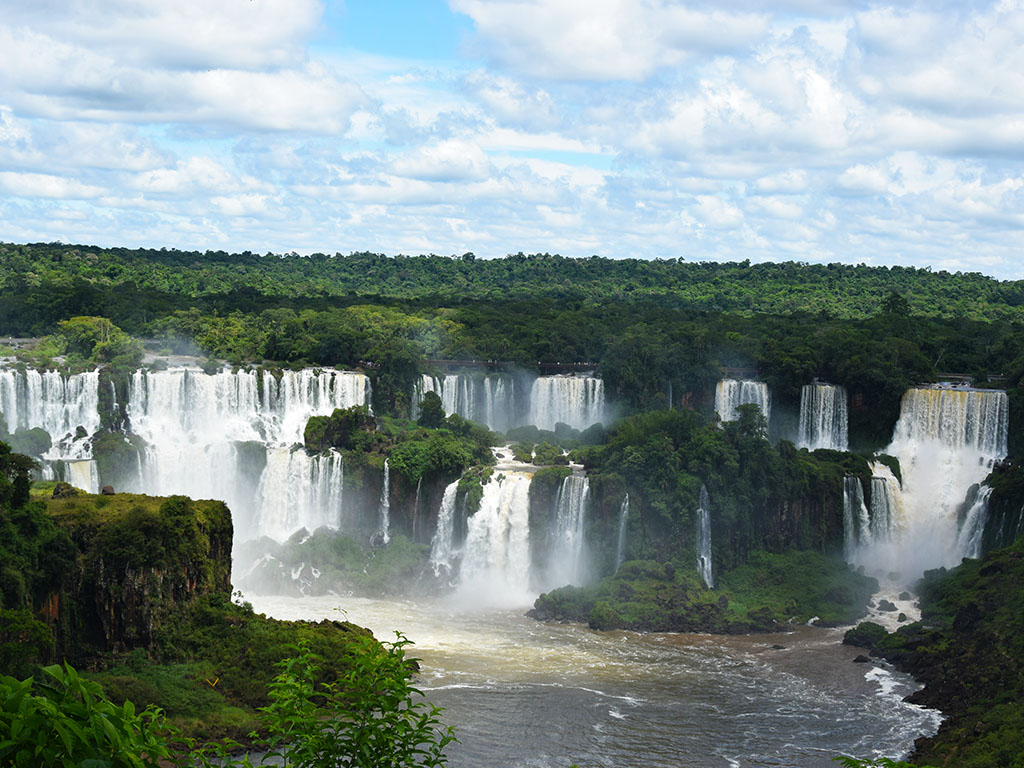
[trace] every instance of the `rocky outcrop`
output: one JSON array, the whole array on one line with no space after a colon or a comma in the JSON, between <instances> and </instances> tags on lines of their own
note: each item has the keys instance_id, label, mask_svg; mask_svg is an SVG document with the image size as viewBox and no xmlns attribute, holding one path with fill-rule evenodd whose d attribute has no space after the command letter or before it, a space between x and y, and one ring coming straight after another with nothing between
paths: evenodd
<instances>
[{"instance_id":1,"label":"rocky outcrop","mask_svg":"<svg viewBox=\"0 0 1024 768\"><path fill-rule=\"evenodd\" d=\"M230 558L232 535L230 512L221 501L193 501L184 497L157 498L128 494L82 495L48 501L50 516L69 533L78 551L75 568L61 594L48 596L45 614L57 633L57 654L74 658L97 651L152 647L165 622L181 608L201 597L217 593L230 594Z\"/></svg>"}]
</instances>

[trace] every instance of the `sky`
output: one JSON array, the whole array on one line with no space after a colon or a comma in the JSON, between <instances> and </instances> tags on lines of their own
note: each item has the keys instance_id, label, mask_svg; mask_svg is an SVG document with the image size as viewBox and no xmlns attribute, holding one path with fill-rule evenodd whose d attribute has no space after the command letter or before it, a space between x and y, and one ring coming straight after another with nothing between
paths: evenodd
<instances>
[{"instance_id":1,"label":"sky","mask_svg":"<svg viewBox=\"0 0 1024 768\"><path fill-rule=\"evenodd\" d=\"M1024 1L900 3L824 0L681 2L645 0L2 0L0 16L0 240L229 251L433 253L496 257L521 251L588 256L908 265L1024 279Z\"/></svg>"}]
</instances>

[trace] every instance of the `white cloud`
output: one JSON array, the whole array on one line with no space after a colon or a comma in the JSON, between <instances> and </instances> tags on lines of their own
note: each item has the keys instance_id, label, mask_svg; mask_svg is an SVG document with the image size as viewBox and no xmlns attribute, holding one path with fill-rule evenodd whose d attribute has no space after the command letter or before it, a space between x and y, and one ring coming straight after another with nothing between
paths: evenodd
<instances>
[{"instance_id":1,"label":"white cloud","mask_svg":"<svg viewBox=\"0 0 1024 768\"><path fill-rule=\"evenodd\" d=\"M54 175L35 173L22 173L3 171L0 175L0 190L8 194L19 197L32 197L74 199L93 198L103 194L103 189L76 180Z\"/></svg>"},{"instance_id":2,"label":"white cloud","mask_svg":"<svg viewBox=\"0 0 1024 768\"><path fill-rule=\"evenodd\" d=\"M9 0L0 23L0 239L75 240L108 244L275 250L473 251L484 257L531 250L587 255L864 261L981 269L1004 276L1024 276L1018 252L1024 221L1024 14L1018 2L922 4L789 0L767 6L748 0L450 0L474 25L464 62L440 64L330 47L322 4L313 0L185 0L173 4L136 0Z\"/></svg>"},{"instance_id":3,"label":"white cloud","mask_svg":"<svg viewBox=\"0 0 1024 768\"><path fill-rule=\"evenodd\" d=\"M448 140L425 146L395 160L393 167L396 174L417 179L448 182L474 180L479 180L487 177L490 167L490 163L486 155L480 147L474 143L460 140Z\"/></svg>"},{"instance_id":4,"label":"white cloud","mask_svg":"<svg viewBox=\"0 0 1024 768\"><path fill-rule=\"evenodd\" d=\"M715 196L704 195L696 197L696 204L694 208L695 215L708 226L714 228L735 228L743 222L743 214L737 207Z\"/></svg>"},{"instance_id":5,"label":"white cloud","mask_svg":"<svg viewBox=\"0 0 1024 768\"><path fill-rule=\"evenodd\" d=\"M599 80L642 80L660 67L679 65L693 54L726 51L752 44L768 25L764 15L701 10L658 0L449 0L454 9L471 17L476 25L482 53L533 76L560 79Z\"/></svg>"}]
</instances>

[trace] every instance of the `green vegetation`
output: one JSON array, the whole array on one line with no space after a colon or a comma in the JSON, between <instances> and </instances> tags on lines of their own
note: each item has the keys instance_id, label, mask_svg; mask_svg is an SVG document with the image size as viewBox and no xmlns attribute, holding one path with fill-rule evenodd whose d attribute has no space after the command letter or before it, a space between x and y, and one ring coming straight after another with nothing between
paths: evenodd
<instances>
[{"instance_id":1,"label":"green vegetation","mask_svg":"<svg viewBox=\"0 0 1024 768\"><path fill-rule=\"evenodd\" d=\"M371 416L364 405L345 409L336 409L331 416L315 416L308 419L303 438L308 451L321 452L332 448L346 452L385 455L389 458L391 467L408 483L414 486L421 478L435 476L454 478L470 466L494 463L494 458L489 448L499 440L485 428L467 421L455 414L441 420L435 428L405 419Z\"/></svg>"},{"instance_id":2,"label":"green vegetation","mask_svg":"<svg viewBox=\"0 0 1024 768\"><path fill-rule=\"evenodd\" d=\"M703 310L784 313L805 312L845 317L865 317L886 309L908 310L912 313L997 320L1019 317L1024 293L1020 282L1002 282L973 273L950 273L903 267L873 268L866 266L695 262L672 259L650 261L602 258L575 259L546 254L515 254L499 260L454 259L434 255L409 257L362 253L311 256L131 249L57 244L0 244L0 283L20 300L7 311L14 317L33 309L66 318L105 303L119 313L142 314L148 304L166 305L180 299L235 295L250 308L261 308L261 298L374 297L444 300L552 299L563 303L647 299L661 304L692 306ZM38 307L41 295L46 295L56 306Z\"/></svg>"},{"instance_id":3,"label":"green vegetation","mask_svg":"<svg viewBox=\"0 0 1024 768\"><path fill-rule=\"evenodd\" d=\"M928 571L919 586L923 619L889 634L874 626L861 625L848 633L846 642L870 648L872 655L886 658L924 682L926 687L911 696L910 701L941 709L946 718L936 736L918 742L913 759L938 765L955 765L959 768L1012 768L1024 765L1024 610L1024 539L1018 539L1012 546L991 552L980 560L965 560L956 569Z\"/></svg>"},{"instance_id":4,"label":"green vegetation","mask_svg":"<svg viewBox=\"0 0 1024 768\"><path fill-rule=\"evenodd\" d=\"M647 560L623 562L616 575L587 588L564 587L539 597L531 613L536 619L586 621L593 629L721 633L770 632L784 630L793 622L805 623L816 616L823 626L850 623L863 615L866 603L877 588L877 582L852 571L847 565L806 549L782 554L754 553L745 565L722 574L713 591L706 588L693 568Z\"/></svg>"},{"instance_id":5,"label":"green vegetation","mask_svg":"<svg viewBox=\"0 0 1024 768\"><path fill-rule=\"evenodd\" d=\"M119 708L126 701L161 706L169 722L188 735L207 738L243 737L256 725L258 708L268 706L274 663L291 655L291 644L301 641L320 657L321 683L337 679L351 671L350 649L369 633L346 622L282 622L255 615L249 605L235 605L230 598L231 517L223 503L175 497L164 499L128 494L51 496L59 484L48 484L30 494L29 474L35 463L0 442L0 675L27 676L52 660L70 660L88 667ZM25 687L4 679L12 707L29 706ZM69 696L84 699L81 685ZM68 676L66 685L79 684Z\"/></svg>"},{"instance_id":6,"label":"green vegetation","mask_svg":"<svg viewBox=\"0 0 1024 768\"><path fill-rule=\"evenodd\" d=\"M455 738L451 729L440 725L440 710L426 702L410 680L418 665L403 652L409 642L399 635L395 642L380 644L364 634L349 644L341 675L303 640L288 647L292 655L276 665L282 669L270 682L266 705L261 707L255 730L248 735L254 750L263 753L258 764L284 764L296 768L355 767L433 768L447 764L443 749ZM240 745L230 738L200 745L180 733L158 707L148 706L140 713L133 702L113 703L95 681L85 679L70 665L43 667L39 676L20 680L0 675L0 765L39 768L69 768L73 766L106 766L110 768L154 768L158 766L251 767L250 756L235 757L229 752ZM145 685L136 685L134 691L146 697ZM118 679L107 675L106 682L115 688Z\"/></svg>"},{"instance_id":7,"label":"green vegetation","mask_svg":"<svg viewBox=\"0 0 1024 768\"><path fill-rule=\"evenodd\" d=\"M352 650L349 670L345 676L329 683L319 682L321 658L299 645L297 656L282 663L282 671L271 685L271 704L264 709L264 722L269 735L266 744L272 748L266 757L283 759L286 765L304 768L338 765L366 768L383 766L432 768L445 765L444 748L455 738L451 728L443 728L440 723L440 710L422 699L422 693L410 684L415 660L405 658L404 649L410 642L399 634L394 642L380 645L368 639L357 641Z\"/></svg>"},{"instance_id":8,"label":"green vegetation","mask_svg":"<svg viewBox=\"0 0 1024 768\"><path fill-rule=\"evenodd\" d=\"M82 678L71 666L53 666L43 668L39 680L31 677L23 681L0 675L0 765L40 768L65 768L69 766L108 766L112 768L156 768L172 757L159 711L150 709L138 714L134 705L128 702L118 706L104 698L100 685Z\"/></svg>"},{"instance_id":9,"label":"green vegetation","mask_svg":"<svg viewBox=\"0 0 1024 768\"><path fill-rule=\"evenodd\" d=\"M852 444L869 451L887 444L903 392L910 384L932 380L942 371L968 373L981 383L1000 373L1012 387L1024 376L1024 288L1020 282L999 282L979 275L837 265L682 263L515 255L501 260L457 260L433 256L388 258L374 254L309 257L105 249L82 246L0 244L0 327L13 334L52 334L32 360L44 363L67 351L70 361L130 361L136 352L108 322L137 337L151 337L153 350L211 355L237 363L269 360L291 365L338 365L366 369L373 380L374 411L379 414L408 415L413 385L434 360L498 360L536 371L538 363L597 362L610 397L622 412L665 407L670 386L675 406L709 407L711 392L724 367L751 367L771 386L781 429L798 407L800 387L816 376L846 387L855 406L849 414ZM523 437L513 439L554 444L554 440Z\"/></svg>"}]
</instances>

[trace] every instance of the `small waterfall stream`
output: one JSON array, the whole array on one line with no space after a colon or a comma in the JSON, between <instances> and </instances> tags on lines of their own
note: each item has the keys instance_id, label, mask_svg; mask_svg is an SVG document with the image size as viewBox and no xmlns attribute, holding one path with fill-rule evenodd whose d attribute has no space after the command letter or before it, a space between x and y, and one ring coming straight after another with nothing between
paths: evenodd
<instances>
[{"instance_id":1,"label":"small waterfall stream","mask_svg":"<svg viewBox=\"0 0 1024 768\"><path fill-rule=\"evenodd\" d=\"M378 532L383 543L386 544L390 542L390 479L389 460L385 458L383 470L383 480L379 505L379 509L380 523Z\"/></svg>"},{"instance_id":2,"label":"small waterfall stream","mask_svg":"<svg viewBox=\"0 0 1024 768\"><path fill-rule=\"evenodd\" d=\"M455 539L455 519L456 503L459 480L446 485L442 498L437 517L437 527L432 540L430 561L434 575L438 577L453 573L456 559L458 555Z\"/></svg>"},{"instance_id":3,"label":"small waterfall stream","mask_svg":"<svg viewBox=\"0 0 1024 768\"><path fill-rule=\"evenodd\" d=\"M979 558L982 553L982 539L988 516L988 504L993 488L983 485L978 488L961 525L958 537L957 548L963 557L972 558Z\"/></svg>"},{"instance_id":4,"label":"small waterfall stream","mask_svg":"<svg viewBox=\"0 0 1024 768\"><path fill-rule=\"evenodd\" d=\"M616 556L616 563L615 570L617 571L624 561L627 527L629 512L629 496L627 492L624 497L620 507Z\"/></svg>"},{"instance_id":5,"label":"small waterfall stream","mask_svg":"<svg viewBox=\"0 0 1024 768\"><path fill-rule=\"evenodd\" d=\"M706 486L701 484L697 516L696 558L698 570L705 585L711 590L714 586L712 567L711 533L709 507L709 498Z\"/></svg>"},{"instance_id":6,"label":"small waterfall stream","mask_svg":"<svg viewBox=\"0 0 1024 768\"><path fill-rule=\"evenodd\" d=\"M554 514L554 545L551 550L548 574L549 588L563 586L567 584L580 585L585 578L585 531L590 491L588 478L584 475L572 474L564 479L556 495Z\"/></svg>"}]
</instances>

